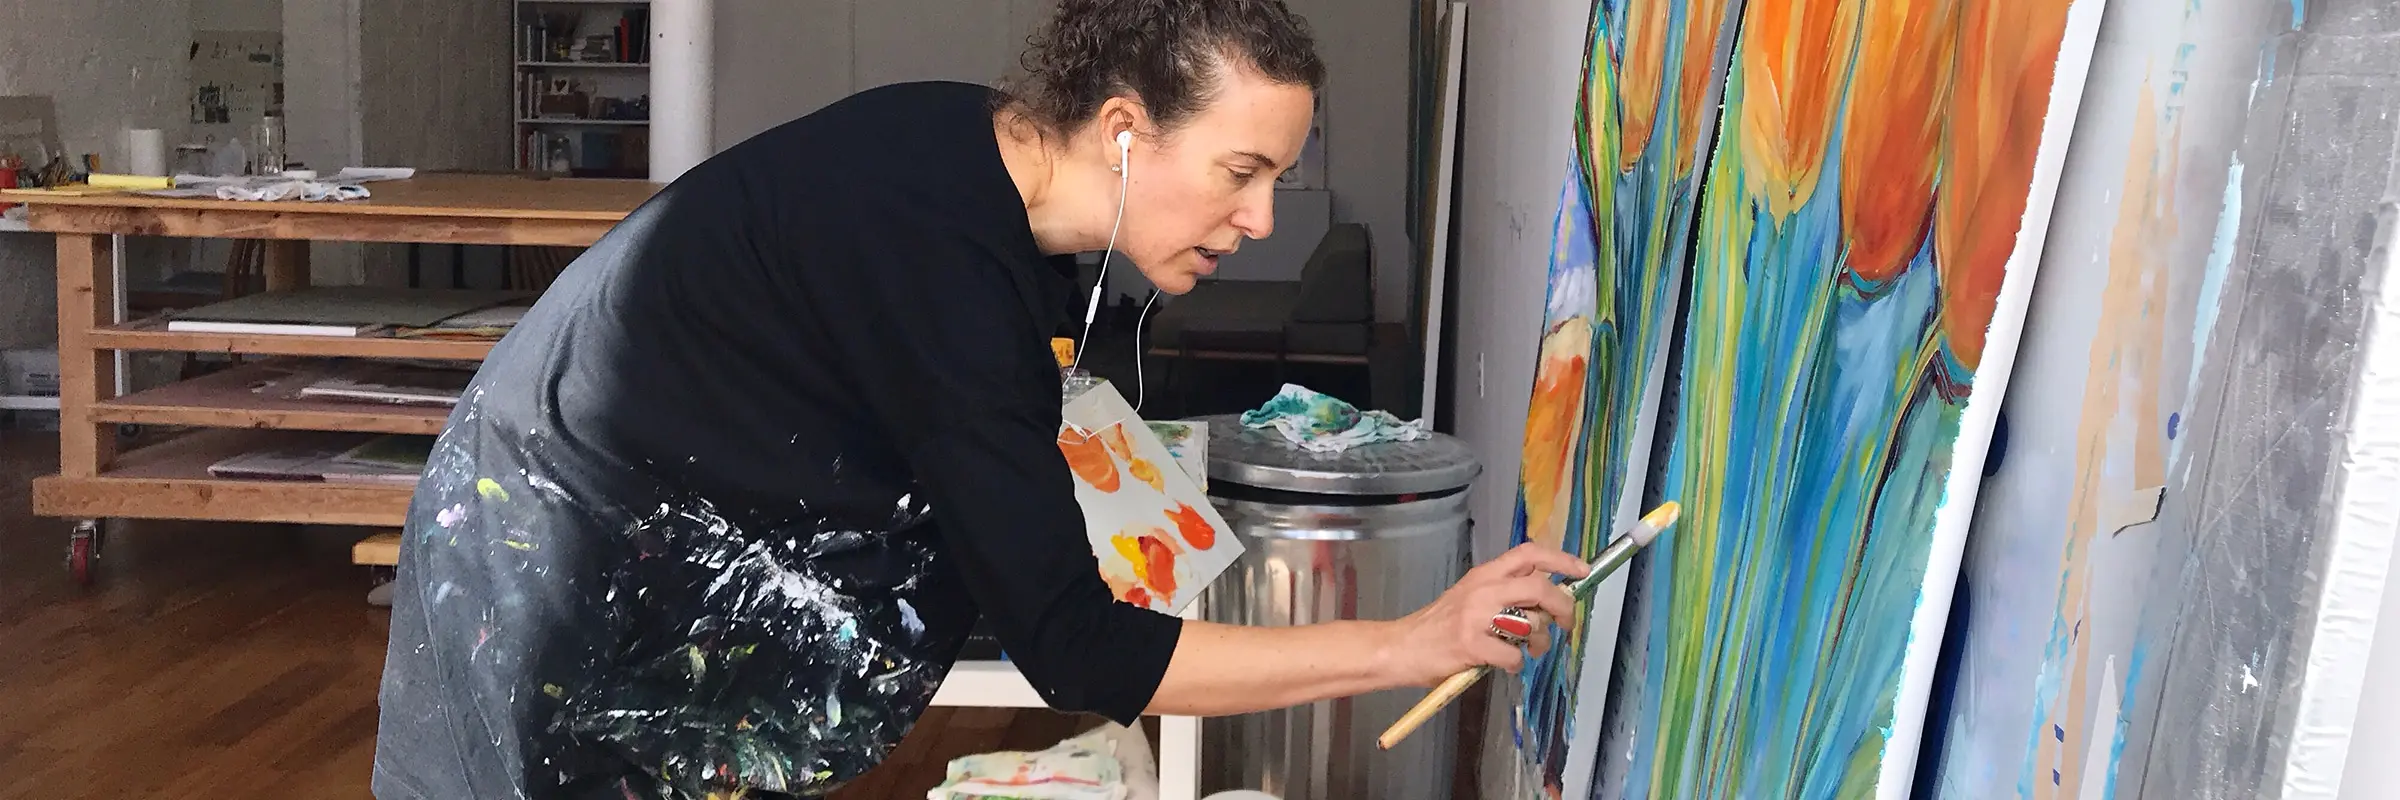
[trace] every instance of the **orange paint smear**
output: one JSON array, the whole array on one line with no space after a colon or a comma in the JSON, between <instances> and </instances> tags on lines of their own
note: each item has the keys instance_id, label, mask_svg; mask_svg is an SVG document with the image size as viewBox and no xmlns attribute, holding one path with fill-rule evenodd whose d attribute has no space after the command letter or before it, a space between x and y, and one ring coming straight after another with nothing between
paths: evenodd
<instances>
[{"instance_id":1,"label":"orange paint smear","mask_svg":"<svg viewBox=\"0 0 2400 800\"><path fill-rule=\"evenodd\" d=\"M1527 516L1527 535L1530 540L1557 547L1563 541L1565 508L1570 496L1570 454L1580 431L1590 345L1590 327L1582 317L1570 318L1544 338L1529 407L1526 432L1521 456L1523 497Z\"/></svg>"},{"instance_id":2,"label":"orange paint smear","mask_svg":"<svg viewBox=\"0 0 2400 800\"><path fill-rule=\"evenodd\" d=\"M1670 4L1665 2L1634 3L1636 16L1628 20L1627 38L1616 84L1620 119L1618 170L1629 170L1639 161L1651 137L1662 87L1662 72ZM1595 47L1604 48L1605 44L1595 43Z\"/></svg>"},{"instance_id":3,"label":"orange paint smear","mask_svg":"<svg viewBox=\"0 0 2400 800\"><path fill-rule=\"evenodd\" d=\"M1898 274L1918 251L1929 229L1939 158L1943 108L1952 71L1958 0L1894 0L1877 5L1865 15L1845 128L1840 179L1841 221L1851 269L1864 279L1882 282Z\"/></svg>"},{"instance_id":4,"label":"orange paint smear","mask_svg":"<svg viewBox=\"0 0 2400 800\"><path fill-rule=\"evenodd\" d=\"M1741 142L1746 162L1758 167L1746 175L1749 191L1780 221L1805 204L1813 193L1829 148L1835 113L1858 29L1859 0L1789 0L1746 6L1742 51Z\"/></svg>"},{"instance_id":5,"label":"orange paint smear","mask_svg":"<svg viewBox=\"0 0 2400 800\"><path fill-rule=\"evenodd\" d=\"M1680 151L1676 155L1674 176L1680 178L1690 172L1698 148L1692 146L1699 135L1699 123L1706 106L1704 99L1709 88L1713 62L1726 8L1725 0L1690 0L1687 6L1677 92L1677 134L1673 143Z\"/></svg>"},{"instance_id":6,"label":"orange paint smear","mask_svg":"<svg viewBox=\"0 0 2400 800\"><path fill-rule=\"evenodd\" d=\"M1213 549L1215 542L1216 532L1202 513L1187 504L1178 503L1178 508L1168 513L1184 541L1195 549L1204 550Z\"/></svg>"},{"instance_id":7,"label":"orange paint smear","mask_svg":"<svg viewBox=\"0 0 2400 800\"><path fill-rule=\"evenodd\" d=\"M1953 86L1944 120L1948 127L1942 152L1943 183L1936 200L1936 252L1943 292L1942 322L1952 355L1969 370L1979 365L2007 261L2021 228L2070 0L2021 0L1972 3L1962 19Z\"/></svg>"},{"instance_id":8,"label":"orange paint smear","mask_svg":"<svg viewBox=\"0 0 2400 800\"><path fill-rule=\"evenodd\" d=\"M1104 493L1114 493L1121 487L1117 468L1106 447L1097 439L1068 430L1060 433L1057 442L1071 469L1078 479Z\"/></svg>"},{"instance_id":9,"label":"orange paint smear","mask_svg":"<svg viewBox=\"0 0 2400 800\"><path fill-rule=\"evenodd\" d=\"M1163 596L1172 597L1175 591L1174 565L1177 549L1168 541L1164 531L1153 528L1145 532L1131 533L1120 532L1111 536L1111 544L1117 553L1131 565L1142 588Z\"/></svg>"}]
</instances>

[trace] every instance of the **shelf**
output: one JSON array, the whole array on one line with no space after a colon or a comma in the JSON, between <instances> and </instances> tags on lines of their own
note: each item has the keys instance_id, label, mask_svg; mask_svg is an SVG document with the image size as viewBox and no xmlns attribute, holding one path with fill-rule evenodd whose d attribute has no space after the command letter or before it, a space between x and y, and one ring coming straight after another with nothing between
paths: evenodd
<instances>
[{"instance_id":1,"label":"shelf","mask_svg":"<svg viewBox=\"0 0 2400 800\"><path fill-rule=\"evenodd\" d=\"M556 118L523 118L518 120L519 124L543 124L597 126L641 126L649 124L650 120L620 120L598 119Z\"/></svg>"},{"instance_id":2,"label":"shelf","mask_svg":"<svg viewBox=\"0 0 2400 800\"><path fill-rule=\"evenodd\" d=\"M217 461L271 444L308 442L320 436L327 441L353 441L356 435L270 431L208 430L189 434L122 454L98 477L43 476L33 481L34 508L36 515L87 519L118 518L175 519L398 527L403 523L414 486L339 482L231 480L210 477L206 468Z\"/></svg>"},{"instance_id":3,"label":"shelf","mask_svg":"<svg viewBox=\"0 0 2400 800\"><path fill-rule=\"evenodd\" d=\"M517 67L546 68L588 68L611 69L642 69L651 66L646 62L579 62L531 61L518 61Z\"/></svg>"},{"instance_id":4,"label":"shelf","mask_svg":"<svg viewBox=\"0 0 2400 800\"><path fill-rule=\"evenodd\" d=\"M128 424L431 435L440 433L452 410L447 406L421 406L281 398L254 392L257 387L291 376L305 365L285 361L244 365L94 404L92 414L95 421Z\"/></svg>"},{"instance_id":5,"label":"shelf","mask_svg":"<svg viewBox=\"0 0 2400 800\"><path fill-rule=\"evenodd\" d=\"M102 350L231 353L239 354L382 358L407 358L478 361L486 357L496 342L478 341L450 341L388 337L344 337L195 333L166 331L163 321L155 319L96 329L88 334L91 345Z\"/></svg>"}]
</instances>

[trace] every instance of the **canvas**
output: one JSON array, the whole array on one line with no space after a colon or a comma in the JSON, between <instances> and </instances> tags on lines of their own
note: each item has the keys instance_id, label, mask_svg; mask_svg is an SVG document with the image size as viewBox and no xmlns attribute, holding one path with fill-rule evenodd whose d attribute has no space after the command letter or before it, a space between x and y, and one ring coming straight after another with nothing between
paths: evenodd
<instances>
[{"instance_id":1,"label":"canvas","mask_svg":"<svg viewBox=\"0 0 2400 800\"><path fill-rule=\"evenodd\" d=\"M1074 488L1102 574L1117 599L1165 613L1179 614L1239 557L1244 548L1201 490L1111 383L1102 382L1067 401L1057 442L1074 476Z\"/></svg>"},{"instance_id":2,"label":"canvas","mask_svg":"<svg viewBox=\"0 0 2400 800\"><path fill-rule=\"evenodd\" d=\"M1716 105L1716 81L1733 0L1652 0L1594 3L1574 116L1573 149L1555 221L1541 340L1524 439L1512 541L1546 543L1587 559L1598 554L1613 532L1639 516L1640 479L1646 474L1662 361L1683 273L1699 185L1696 172ZM1518 796L1555 797L1583 792L1592 771L1602 686L1606 686L1624 582L1616 579L1579 607L1552 651L1527 665L1515 721Z\"/></svg>"},{"instance_id":3,"label":"canvas","mask_svg":"<svg viewBox=\"0 0 2400 800\"><path fill-rule=\"evenodd\" d=\"M2051 798L2103 796L2115 786L2133 708L2154 647L2137 633L2154 580L2164 494L2183 491L2203 364L2242 209L2240 142L2244 120L2272 59L2269 3L2195 5L2178 0L2111 0L2048 250L2048 267L2034 292L2032 313L2042 324L2027 330L2008 408L2011 454L1988 482L1962 569L1958 679L1927 726L1938 767L1924 796Z\"/></svg>"},{"instance_id":4,"label":"canvas","mask_svg":"<svg viewBox=\"0 0 2400 800\"><path fill-rule=\"evenodd\" d=\"M1726 71L1721 122L1705 164L1662 496L1684 505L1683 521L1649 550L1626 642L1639 642L1610 711L1625 718L1600 794L1631 798L1906 797L1931 674L1984 455L2013 358L2099 15L2099 0L1798 0L1750 4L1738 14L1739 39Z\"/></svg>"}]
</instances>

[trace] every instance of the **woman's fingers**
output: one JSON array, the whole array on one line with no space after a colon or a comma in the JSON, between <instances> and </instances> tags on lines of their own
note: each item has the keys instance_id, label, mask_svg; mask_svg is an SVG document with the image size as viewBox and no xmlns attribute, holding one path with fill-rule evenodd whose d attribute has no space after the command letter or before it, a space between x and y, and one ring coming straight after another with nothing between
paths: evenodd
<instances>
[{"instance_id":1,"label":"woman's fingers","mask_svg":"<svg viewBox=\"0 0 2400 800\"><path fill-rule=\"evenodd\" d=\"M1553 620L1572 619L1574 614L1573 596L1562 586L1551 582L1546 576L1528 575L1496 584L1491 600L1495 611L1512 607L1529 611L1537 610ZM1536 624L1537 629L1547 626Z\"/></svg>"},{"instance_id":2,"label":"woman's fingers","mask_svg":"<svg viewBox=\"0 0 2400 800\"><path fill-rule=\"evenodd\" d=\"M1518 577L1542 573L1561 575L1571 579L1582 578L1589 573L1589 565L1555 547L1527 541L1515 547L1485 565L1500 577Z\"/></svg>"},{"instance_id":3,"label":"woman's fingers","mask_svg":"<svg viewBox=\"0 0 2400 800\"><path fill-rule=\"evenodd\" d=\"M1521 667L1523 656L1518 649L1494 637L1482 636L1470 644L1470 656L1478 663L1485 664L1510 673L1516 673Z\"/></svg>"}]
</instances>

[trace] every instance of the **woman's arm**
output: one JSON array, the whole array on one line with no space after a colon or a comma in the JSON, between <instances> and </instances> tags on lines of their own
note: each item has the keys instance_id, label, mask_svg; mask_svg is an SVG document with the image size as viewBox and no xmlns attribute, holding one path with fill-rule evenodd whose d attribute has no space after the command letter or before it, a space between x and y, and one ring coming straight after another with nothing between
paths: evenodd
<instances>
[{"instance_id":1,"label":"woman's arm","mask_svg":"<svg viewBox=\"0 0 2400 800\"><path fill-rule=\"evenodd\" d=\"M1186 620L1164 677L1145 712L1160 715L1215 716L1258 712L1400 687L1433 685L1461 670L1489 664L1514 673L1521 664L1521 653L1490 634L1489 617L1507 607L1538 609L1543 616L1561 619L1572 611L1572 599L1549 576L1582 577L1589 567L1553 548L1527 544L1473 570L1435 602L1402 619L1386 621L1343 621L1284 627L1253 627ZM1547 624L1538 624L1529 652L1539 656L1548 646Z\"/></svg>"}]
</instances>

